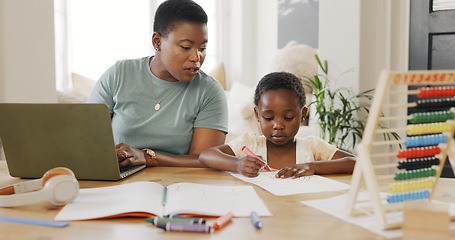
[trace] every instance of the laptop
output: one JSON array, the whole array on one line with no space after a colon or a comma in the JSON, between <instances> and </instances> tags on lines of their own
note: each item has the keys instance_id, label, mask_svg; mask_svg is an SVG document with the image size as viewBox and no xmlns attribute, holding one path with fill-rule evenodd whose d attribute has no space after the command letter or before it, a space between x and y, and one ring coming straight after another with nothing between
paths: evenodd
<instances>
[{"instance_id":1,"label":"laptop","mask_svg":"<svg viewBox=\"0 0 455 240\"><path fill-rule=\"evenodd\" d=\"M40 178L48 170L55 167L67 167L73 171L77 179L90 180L118 180L126 177L143 169L145 165L127 167L121 169L118 164L112 130L110 114L108 108L105 104L98 104L72 103L68 104L52 103L0 103L0 138L2 142L10 176L24 178Z\"/></svg>"}]
</instances>

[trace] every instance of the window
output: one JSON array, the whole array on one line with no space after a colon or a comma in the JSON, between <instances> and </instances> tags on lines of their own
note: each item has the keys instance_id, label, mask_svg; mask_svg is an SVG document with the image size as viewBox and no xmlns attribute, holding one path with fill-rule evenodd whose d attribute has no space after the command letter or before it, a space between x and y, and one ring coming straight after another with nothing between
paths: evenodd
<instances>
[{"instance_id":1,"label":"window","mask_svg":"<svg viewBox=\"0 0 455 240\"><path fill-rule=\"evenodd\" d=\"M205 61L202 67L203 71L207 72L214 68L221 60L221 53L220 55L221 49L221 42L219 37L221 33L219 22L221 19L221 15L219 9L220 9L219 5L221 1L207 0L195 0L206 12L208 16L208 24L209 40L207 48L207 53Z\"/></svg>"},{"instance_id":2,"label":"window","mask_svg":"<svg viewBox=\"0 0 455 240\"><path fill-rule=\"evenodd\" d=\"M454 10L455 8L455 1L453 0L433 0L432 3L432 11L437 11L450 10Z\"/></svg>"},{"instance_id":3,"label":"window","mask_svg":"<svg viewBox=\"0 0 455 240\"><path fill-rule=\"evenodd\" d=\"M118 60L136 58L155 54L150 39L153 32L153 18L156 9L163 0L55 0L56 39L57 77L57 90L69 90L71 87L70 78L72 72L97 81L104 71ZM219 0L194 0L203 7L209 18L208 28L209 32L209 41L206 59L201 69L206 72L215 67L221 58L220 27Z\"/></svg>"}]
</instances>

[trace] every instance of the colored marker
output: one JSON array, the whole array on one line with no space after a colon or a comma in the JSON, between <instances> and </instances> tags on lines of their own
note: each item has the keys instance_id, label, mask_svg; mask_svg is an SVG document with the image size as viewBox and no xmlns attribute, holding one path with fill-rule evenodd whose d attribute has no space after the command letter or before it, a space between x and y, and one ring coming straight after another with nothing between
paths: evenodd
<instances>
[{"instance_id":1,"label":"colored marker","mask_svg":"<svg viewBox=\"0 0 455 240\"><path fill-rule=\"evenodd\" d=\"M167 187L164 187L163 192L162 200L162 204L163 206L166 205L167 193Z\"/></svg>"},{"instance_id":2,"label":"colored marker","mask_svg":"<svg viewBox=\"0 0 455 240\"><path fill-rule=\"evenodd\" d=\"M242 152L243 151L249 156L255 157L259 159L262 159L260 158L245 146L242 148ZM264 162L264 164L265 164L263 168L268 171L271 172L272 172L271 168L267 165L268 164Z\"/></svg>"},{"instance_id":3,"label":"colored marker","mask_svg":"<svg viewBox=\"0 0 455 240\"><path fill-rule=\"evenodd\" d=\"M233 214L232 212L228 212L228 213L224 215L219 217L212 226L213 229L216 230L217 230L227 224L233 218Z\"/></svg>"},{"instance_id":4,"label":"colored marker","mask_svg":"<svg viewBox=\"0 0 455 240\"><path fill-rule=\"evenodd\" d=\"M197 224L205 224L205 220L201 221L201 219L199 218L166 218L155 217L151 218L146 218L145 221L149 222L154 225L162 224L165 223L169 222L178 223Z\"/></svg>"},{"instance_id":5,"label":"colored marker","mask_svg":"<svg viewBox=\"0 0 455 240\"><path fill-rule=\"evenodd\" d=\"M164 216L165 218L174 219L191 219L195 222L199 224L203 224L207 222L206 221L204 218L191 217L187 216L175 215L168 215Z\"/></svg>"},{"instance_id":6,"label":"colored marker","mask_svg":"<svg viewBox=\"0 0 455 240\"><path fill-rule=\"evenodd\" d=\"M254 211L253 210L250 214L251 221L256 228L259 229L262 227L262 222L259 217L257 213Z\"/></svg>"},{"instance_id":7,"label":"colored marker","mask_svg":"<svg viewBox=\"0 0 455 240\"><path fill-rule=\"evenodd\" d=\"M156 226L165 230L165 231L184 232L206 233L212 232L211 231L211 227L205 224L191 224L179 223L167 222L169 223L160 224Z\"/></svg>"}]
</instances>

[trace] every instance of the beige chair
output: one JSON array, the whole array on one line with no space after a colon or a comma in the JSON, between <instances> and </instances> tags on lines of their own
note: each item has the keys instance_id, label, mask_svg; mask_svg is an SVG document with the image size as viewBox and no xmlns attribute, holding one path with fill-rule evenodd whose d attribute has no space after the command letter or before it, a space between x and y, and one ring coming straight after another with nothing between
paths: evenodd
<instances>
[{"instance_id":1,"label":"beige chair","mask_svg":"<svg viewBox=\"0 0 455 240\"><path fill-rule=\"evenodd\" d=\"M58 102L61 103L85 103L92 90L93 86L95 85L96 81L76 73L72 73L72 80L73 88L69 91L63 92L59 91L58 94Z\"/></svg>"},{"instance_id":2,"label":"beige chair","mask_svg":"<svg viewBox=\"0 0 455 240\"><path fill-rule=\"evenodd\" d=\"M224 90L226 90L225 70L224 65L223 63L219 63L215 68L211 70L208 74L220 82Z\"/></svg>"},{"instance_id":3,"label":"beige chair","mask_svg":"<svg viewBox=\"0 0 455 240\"><path fill-rule=\"evenodd\" d=\"M6 160L4 152L2 145L1 138L0 140L0 160Z\"/></svg>"}]
</instances>

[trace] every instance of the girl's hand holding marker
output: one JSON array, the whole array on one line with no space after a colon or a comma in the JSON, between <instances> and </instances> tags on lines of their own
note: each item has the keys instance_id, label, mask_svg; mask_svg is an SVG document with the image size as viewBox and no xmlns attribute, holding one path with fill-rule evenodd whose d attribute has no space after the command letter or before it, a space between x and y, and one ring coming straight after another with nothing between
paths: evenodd
<instances>
[{"instance_id":1,"label":"girl's hand holding marker","mask_svg":"<svg viewBox=\"0 0 455 240\"><path fill-rule=\"evenodd\" d=\"M264 169L270 172L272 172L271 168L267 165L267 163L263 161L260 157L256 155L249 149L245 146L242 148L242 152L243 151L249 156L255 157L259 159L264 163L263 168Z\"/></svg>"}]
</instances>

